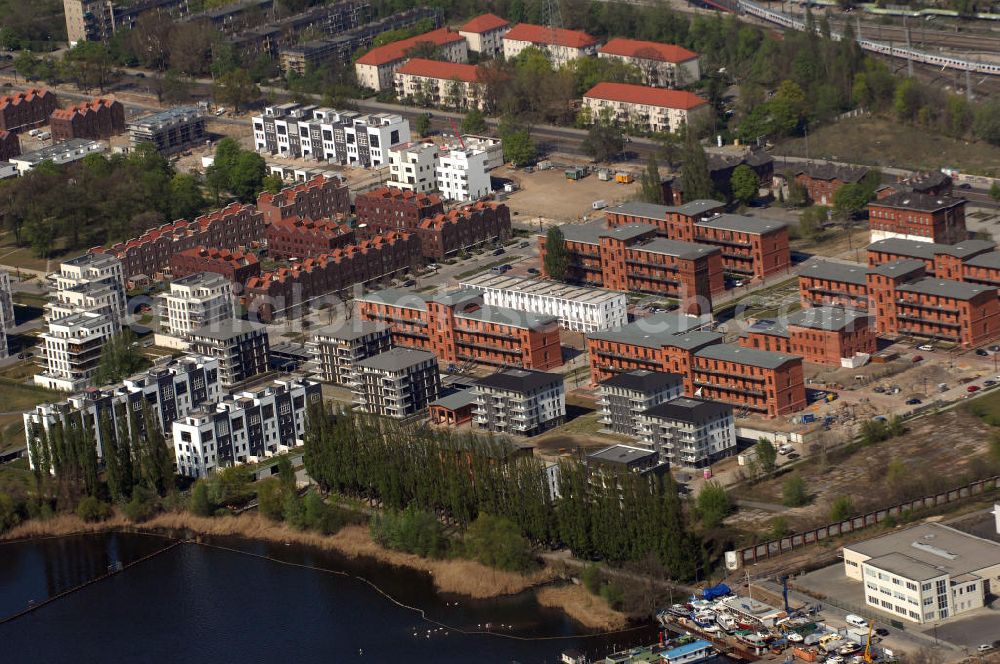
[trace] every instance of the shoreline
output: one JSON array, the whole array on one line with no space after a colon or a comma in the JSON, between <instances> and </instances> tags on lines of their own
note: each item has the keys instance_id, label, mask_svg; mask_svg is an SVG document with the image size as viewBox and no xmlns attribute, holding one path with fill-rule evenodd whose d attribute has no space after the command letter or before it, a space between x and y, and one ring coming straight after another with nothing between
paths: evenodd
<instances>
[{"instance_id":1,"label":"shoreline","mask_svg":"<svg viewBox=\"0 0 1000 664\"><path fill-rule=\"evenodd\" d=\"M330 537L307 531L298 531L282 523L271 522L255 513L236 516L200 517L186 513L161 513L142 523L132 523L118 512L104 522L88 523L73 515L65 514L44 521L30 520L15 527L0 537L0 542L26 541L45 537L83 535L118 531L160 535L165 531L189 531L196 539L202 536L238 537L246 540L307 546L342 555L349 559L368 558L378 562L430 574L436 592L461 595L474 599L487 599L536 589L536 597L540 605L561 610L585 628L604 631L619 629L628 623L625 616L616 612L578 586L543 587L558 579L558 571L548 564L528 575L496 570L474 561L459 559L434 560L383 548L372 540L366 526L348 525Z\"/></svg>"}]
</instances>

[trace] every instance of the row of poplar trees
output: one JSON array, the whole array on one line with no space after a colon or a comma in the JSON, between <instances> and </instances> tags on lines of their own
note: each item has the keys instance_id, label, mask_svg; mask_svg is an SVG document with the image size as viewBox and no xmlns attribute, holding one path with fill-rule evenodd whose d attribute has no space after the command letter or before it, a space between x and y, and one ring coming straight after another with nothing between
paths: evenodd
<instances>
[{"instance_id":1,"label":"row of poplar trees","mask_svg":"<svg viewBox=\"0 0 1000 664\"><path fill-rule=\"evenodd\" d=\"M404 426L390 420L347 412L335 413L327 406L315 404L310 411L305 439L305 466L311 477L325 490L366 499L387 509L401 510L411 506L430 511L464 529L481 513L501 517L516 523L525 537L543 546L568 546L577 556L619 562L646 560L652 555L674 580L695 579L704 561L700 539L691 531L672 478L653 479L630 473L606 474L596 481L588 481L588 468L572 460L560 463L559 498L551 498L544 464L530 455L519 454L510 441L425 427Z\"/></svg>"}]
</instances>

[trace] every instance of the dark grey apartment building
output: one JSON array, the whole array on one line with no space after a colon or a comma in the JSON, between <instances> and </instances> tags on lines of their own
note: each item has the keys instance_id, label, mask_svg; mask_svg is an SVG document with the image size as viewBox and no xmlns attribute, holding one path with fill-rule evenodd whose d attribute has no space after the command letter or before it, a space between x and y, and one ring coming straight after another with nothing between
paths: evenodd
<instances>
[{"instance_id":1,"label":"dark grey apartment building","mask_svg":"<svg viewBox=\"0 0 1000 664\"><path fill-rule=\"evenodd\" d=\"M220 382L223 388L230 389L257 375L269 371L269 341L266 326L244 320L237 319L220 322L194 330L190 334L192 352L218 359Z\"/></svg>"}]
</instances>

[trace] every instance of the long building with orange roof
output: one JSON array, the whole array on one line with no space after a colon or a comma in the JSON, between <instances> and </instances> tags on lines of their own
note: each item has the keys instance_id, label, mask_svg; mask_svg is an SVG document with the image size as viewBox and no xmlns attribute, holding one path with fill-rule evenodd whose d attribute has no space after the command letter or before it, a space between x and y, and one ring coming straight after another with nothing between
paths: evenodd
<instances>
[{"instance_id":1,"label":"long building with orange roof","mask_svg":"<svg viewBox=\"0 0 1000 664\"><path fill-rule=\"evenodd\" d=\"M357 194L355 198L355 210L357 221L357 232L360 237L367 237L397 228L415 228L423 218L433 216L444 212L443 203L438 195L399 189L392 187L381 187L371 191Z\"/></svg>"},{"instance_id":2,"label":"long building with orange roof","mask_svg":"<svg viewBox=\"0 0 1000 664\"><path fill-rule=\"evenodd\" d=\"M57 100L55 94L48 90L32 88L26 91L18 92L11 95L0 97L0 131L21 131L46 124L50 116L57 107Z\"/></svg>"},{"instance_id":3,"label":"long building with orange roof","mask_svg":"<svg viewBox=\"0 0 1000 664\"><path fill-rule=\"evenodd\" d=\"M170 260L170 268L172 277L176 279L195 273L204 272L219 274L223 276L233 283L243 284L251 278L259 275L261 271L260 262L256 255L251 252L233 251L200 246L174 254Z\"/></svg>"},{"instance_id":4,"label":"long building with orange roof","mask_svg":"<svg viewBox=\"0 0 1000 664\"><path fill-rule=\"evenodd\" d=\"M478 82L477 66L469 64L453 63L421 58L412 58L396 71L394 78L395 91L398 98L407 100L411 103L430 103L437 106L446 106L450 108L482 108L484 103Z\"/></svg>"},{"instance_id":5,"label":"long building with orange roof","mask_svg":"<svg viewBox=\"0 0 1000 664\"><path fill-rule=\"evenodd\" d=\"M414 231L420 239L422 253L425 258L439 260L476 246L491 243L502 242L511 236L511 224L509 208L504 204L491 201L479 201L470 205L422 219Z\"/></svg>"},{"instance_id":6,"label":"long building with orange roof","mask_svg":"<svg viewBox=\"0 0 1000 664\"><path fill-rule=\"evenodd\" d=\"M283 219L268 225L266 232L269 257L273 259L288 258L302 258L320 255L355 242L354 232L349 226L329 220L306 220L297 217L288 219Z\"/></svg>"},{"instance_id":7,"label":"long building with orange roof","mask_svg":"<svg viewBox=\"0 0 1000 664\"><path fill-rule=\"evenodd\" d=\"M655 87L675 87L692 83L699 80L701 76L698 54L680 46L656 42L618 38L614 38L598 49L598 57L620 61L638 68L642 74L647 85Z\"/></svg>"},{"instance_id":8,"label":"long building with orange roof","mask_svg":"<svg viewBox=\"0 0 1000 664\"><path fill-rule=\"evenodd\" d=\"M355 61L356 76L360 85L378 91L392 89L394 84L394 75L409 59L411 51L429 43L434 49L436 57L454 63L463 63L468 61L468 45L465 38L460 34L444 27L426 33L373 48Z\"/></svg>"},{"instance_id":9,"label":"long building with orange roof","mask_svg":"<svg viewBox=\"0 0 1000 664\"><path fill-rule=\"evenodd\" d=\"M269 192L262 192L257 198L257 207L263 215L265 223L271 224L283 220L298 218L314 220L335 218L339 214L347 215L350 211L348 187L345 180L335 176L317 175L308 181L284 188L276 194Z\"/></svg>"},{"instance_id":10,"label":"long building with orange roof","mask_svg":"<svg viewBox=\"0 0 1000 664\"><path fill-rule=\"evenodd\" d=\"M74 138L95 139L105 139L125 131L126 125L124 106L121 102L113 99L101 98L83 102L70 107L53 111L49 120L53 141L57 142Z\"/></svg>"},{"instance_id":11,"label":"long building with orange roof","mask_svg":"<svg viewBox=\"0 0 1000 664\"><path fill-rule=\"evenodd\" d=\"M233 203L226 207L198 217L194 221L180 220L147 231L139 237L107 247L93 247L89 253L111 253L121 260L126 278L141 274L153 277L166 268L174 254L200 246L227 249L245 248L264 239L265 231L263 215L252 205Z\"/></svg>"},{"instance_id":12,"label":"long building with orange roof","mask_svg":"<svg viewBox=\"0 0 1000 664\"><path fill-rule=\"evenodd\" d=\"M416 235L403 231L392 231L295 263L291 267L274 270L252 278L246 284L244 303L252 316L256 315L260 321L269 322L282 315L289 315L307 300L346 289L356 285L386 280L404 273L420 262L420 242Z\"/></svg>"},{"instance_id":13,"label":"long building with orange roof","mask_svg":"<svg viewBox=\"0 0 1000 664\"><path fill-rule=\"evenodd\" d=\"M690 125L702 117L708 117L711 112L709 101L688 91L663 89L623 83L600 82L583 95L583 107L589 109L593 123L606 114L610 121L620 125L641 126L653 132L675 132L685 125Z\"/></svg>"},{"instance_id":14,"label":"long building with orange roof","mask_svg":"<svg viewBox=\"0 0 1000 664\"><path fill-rule=\"evenodd\" d=\"M505 58L509 60L516 57L526 48L535 47L546 53L552 61L553 65L557 67L577 58L596 55L599 41L585 32L525 23L519 23L503 35L503 50Z\"/></svg>"},{"instance_id":15,"label":"long building with orange roof","mask_svg":"<svg viewBox=\"0 0 1000 664\"><path fill-rule=\"evenodd\" d=\"M503 37L510 29L510 22L492 13L487 13L474 17L459 28L459 32L467 41L469 50L477 53L482 57L494 57L503 52Z\"/></svg>"}]
</instances>

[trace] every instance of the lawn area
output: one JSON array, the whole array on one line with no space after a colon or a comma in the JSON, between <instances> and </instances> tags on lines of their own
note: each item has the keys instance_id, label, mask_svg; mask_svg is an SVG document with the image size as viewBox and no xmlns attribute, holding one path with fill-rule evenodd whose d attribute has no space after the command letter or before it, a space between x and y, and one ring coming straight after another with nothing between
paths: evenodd
<instances>
[{"instance_id":1,"label":"lawn area","mask_svg":"<svg viewBox=\"0 0 1000 664\"><path fill-rule=\"evenodd\" d=\"M30 410L36 405L40 403L57 401L63 397L61 393L32 385L27 385L17 380L5 376L0 378L0 412L0 433L2 437L0 441L0 449L22 446L25 442L21 412Z\"/></svg>"},{"instance_id":2,"label":"lawn area","mask_svg":"<svg viewBox=\"0 0 1000 664\"><path fill-rule=\"evenodd\" d=\"M810 132L808 157L812 158L918 170L935 170L945 167L955 168L962 172L996 176L1000 174L1000 148L984 142L969 142L934 134L922 129L880 118L853 118L824 126ZM807 156L805 138L794 138L778 144L775 154L803 157Z\"/></svg>"},{"instance_id":3,"label":"lawn area","mask_svg":"<svg viewBox=\"0 0 1000 664\"><path fill-rule=\"evenodd\" d=\"M54 256L48 259L38 258L30 247L19 247L15 245L13 233L6 232L0 235L0 264L15 267L46 271L58 268L58 263L65 257L59 254L64 250L60 247L54 247Z\"/></svg>"}]
</instances>

